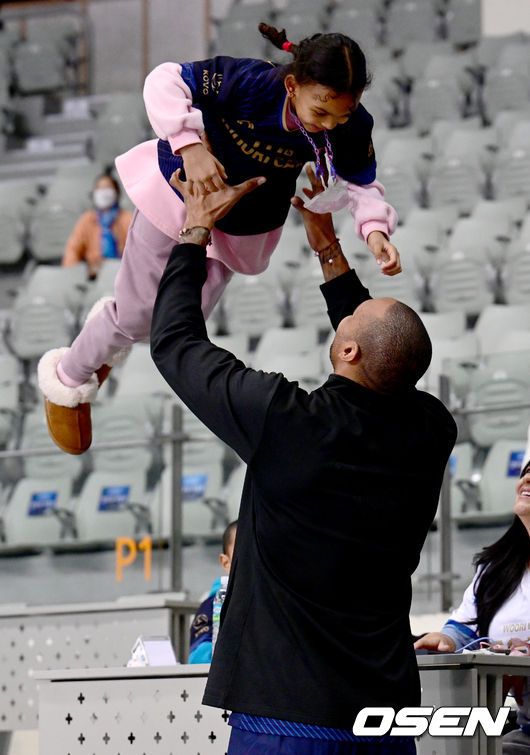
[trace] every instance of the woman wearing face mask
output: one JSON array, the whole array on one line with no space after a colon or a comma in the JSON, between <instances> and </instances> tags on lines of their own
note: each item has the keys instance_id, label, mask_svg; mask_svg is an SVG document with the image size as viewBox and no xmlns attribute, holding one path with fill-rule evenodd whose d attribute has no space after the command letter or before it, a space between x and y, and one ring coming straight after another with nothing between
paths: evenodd
<instances>
[{"instance_id":1,"label":"woman wearing face mask","mask_svg":"<svg viewBox=\"0 0 530 755\"><path fill-rule=\"evenodd\" d=\"M62 262L62 266L71 266L83 261L88 265L89 278L95 278L105 258L121 258L129 226L132 219L132 213L119 207L120 192L119 185L111 175L106 173L97 178L92 194L94 209L86 212L79 218L66 244Z\"/></svg>"}]
</instances>

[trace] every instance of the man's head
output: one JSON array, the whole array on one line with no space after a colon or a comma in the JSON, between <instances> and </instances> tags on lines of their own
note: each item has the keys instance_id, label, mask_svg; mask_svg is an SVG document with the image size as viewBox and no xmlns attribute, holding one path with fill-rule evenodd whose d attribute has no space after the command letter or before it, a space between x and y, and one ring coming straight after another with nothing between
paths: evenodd
<instances>
[{"instance_id":1,"label":"man's head","mask_svg":"<svg viewBox=\"0 0 530 755\"><path fill-rule=\"evenodd\" d=\"M222 543L223 551L219 557L220 562L226 573L229 574L230 570L234 547L237 525L237 519L229 524L225 530Z\"/></svg>"},{"instance_id":2,"label":"man's head","mask_svg":"<svg viewBox=\"0 0 530 755\"><path fill-rule=\"evenodd\" d=\"M404 303L390 298L380 298L364 301L353 314L340 321L330 352L330 356L335 373L349 378L379 393L391 394L413 387L425 372L430 364L432 353L432 345L426 329L416 312Z\"/></svg>"}]
</instances>

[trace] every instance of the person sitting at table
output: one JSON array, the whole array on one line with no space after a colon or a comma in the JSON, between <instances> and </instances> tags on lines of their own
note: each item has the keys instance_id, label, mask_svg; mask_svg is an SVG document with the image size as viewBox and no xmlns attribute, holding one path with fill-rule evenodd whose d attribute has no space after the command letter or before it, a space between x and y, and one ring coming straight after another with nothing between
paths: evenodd
<instances>
[{"instance_id":1,"label":"person sitting at table","mask_svg":"<svg viewBox=\"0 0 530 755\"><path fill-rule=\"evenodd\" d=\"M510 648L510 654L527 655L530 648L530 564L530 458L526 458L517 487L513 522L501 538L478 553L474 559L477 574L466 590L461 603L440 631L428 633L414 643L414 647L451 653L467 646L477 650L480 640ZM519 728L505 735L503 739L503 755L516 755L530 752L530 684L527 677L511 677L505 677L504 692L512 690L518 706L517 720ZM513 629L521 626L527 629Z\"/></svg>"},{"instance_id":2,"label":"person sitting at table","mask_svg":"<svg viewBox=\"0 0 530 755\"><path fill-rule=\"evenodd\" d=\"M213 610L214 597L221 586L221 578L217 577L214 581L208 597L202 602L193 620L190 630L190 651L188 663L192 664L199 663L210 663L212 658ZM222 544L223 551L219 556L220 563L227 575L229 575L232 559L237 528L237 519L228 525L223 533Z\"/></svg>"}]
</instances>

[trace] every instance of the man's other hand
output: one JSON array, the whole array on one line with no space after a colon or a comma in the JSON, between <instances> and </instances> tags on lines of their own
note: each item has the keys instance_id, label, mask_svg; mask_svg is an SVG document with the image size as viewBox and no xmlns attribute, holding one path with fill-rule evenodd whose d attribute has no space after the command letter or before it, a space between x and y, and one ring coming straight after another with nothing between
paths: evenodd
<instances>
[{"instance_id":1,"label":"man's other hand","mask_svg":"<svg viewBox=\"0 0 530 755\"><path fill-rule=\"evenodd\" d=\"M180 168L171 175L170 184L182 195L186 208L187 214L185 223L186 227L200 226L211 229L216 221L225 216L241 197L255 189L267 180L263 177L252 178L235 186L225 185L216 191L202 196L195 194L190 188L186 182L180 180Z\"/></svg>"}]
</instances>

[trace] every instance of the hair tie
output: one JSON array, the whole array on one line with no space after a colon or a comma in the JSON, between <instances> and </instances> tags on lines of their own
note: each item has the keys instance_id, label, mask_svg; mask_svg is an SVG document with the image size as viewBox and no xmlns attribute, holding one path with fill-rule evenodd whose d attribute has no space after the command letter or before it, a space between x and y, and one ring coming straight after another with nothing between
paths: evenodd
<instances>
[{"instance_id":1,"label":"hair tie","mask_svg":"<svg viewBox=\"0 0 530 755\"><path fill-rule=\"evenodd\" d=\"M282 49L290 54L293 43L288 41L287 41L282 44Z\"/></svg>"}]
</instances>

